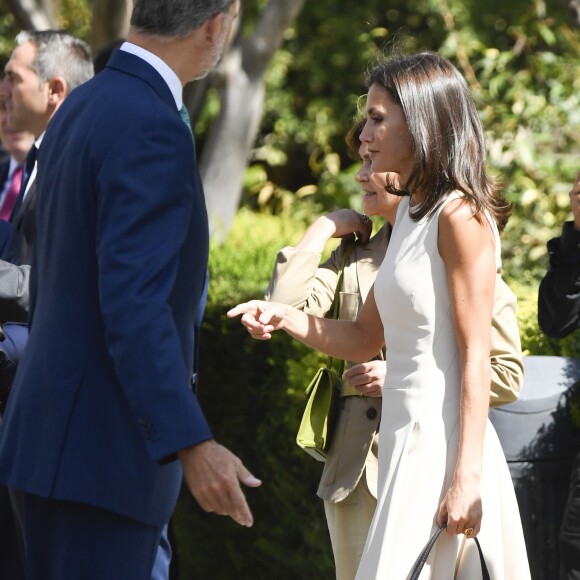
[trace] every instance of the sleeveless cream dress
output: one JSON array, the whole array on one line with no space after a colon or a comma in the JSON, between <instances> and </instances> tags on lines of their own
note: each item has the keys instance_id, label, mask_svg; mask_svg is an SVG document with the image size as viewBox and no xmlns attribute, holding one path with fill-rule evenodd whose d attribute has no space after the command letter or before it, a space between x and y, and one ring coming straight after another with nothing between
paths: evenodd
<instances>
[{"instance_id":1,"label":"sleeveless cream dress","mask_svg":"<svg viewBox=\"0 0 580 580\"><path fill-rule=\"evenodd\" d=\"M460 368L451 315L451 306L445 268L437 247L439 213L446 203L460 196L453 192L432 216L414 222L409 215L409 198L403 199L398 209L396 223L385 258L375 283L375 298L384 328L387 351L387 373L383 390L383 404L379 453L379 482L377 507L357 574L356 580L405 580L416 557L436 528L436 518L440 503L451 482L457 455L459 430ZM528 580L530 575L519 512L511 478L499 441L492 425L488 420L485 437L481 485L483 517L479 538L492 580ZM421 575L421 580L477 580L481 578L479 558L474 541L444 533L440 537L430 555ZM492 222L496 239L496 261L500 265L500 245L496 227Z\"/></svg>"}]
</instances>

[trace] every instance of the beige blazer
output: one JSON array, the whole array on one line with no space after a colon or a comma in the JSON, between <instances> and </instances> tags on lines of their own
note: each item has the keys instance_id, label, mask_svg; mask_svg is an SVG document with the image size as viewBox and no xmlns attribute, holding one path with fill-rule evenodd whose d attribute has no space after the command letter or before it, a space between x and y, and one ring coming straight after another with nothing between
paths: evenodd
<instances>
[{"instance_id":1,"label":"beige blazer","mask_svg":"<svg viewBox=\"0 0 580 580\"><path fill-rule=\"evenodd\" d=\"M332 502L342 501L354 490L361 477L365 476L368 489L375 498L377 493L377 465L381 398L351 396L343 398L341 409L318 491L319 497ZM337 282L338 271L347 245L343 241L324 263L320 264L321 255L313 252L298 251L290 247L283 248L278 254L265 299L292 305L310 314L323 317L330 311ZM492 343L491 356L492 378L490 405L495 406L513 401L519 394L523 380L523 364L520 340L515 313L516 298L498 273L492 321ZM357 244L347 258L340 298L339 319L355 320L374 282L385 254L391 229L386 223L365 245ZM384 358L383 353L378 353L377 358Z\"/></svg>"},{"instance_id":2,"label":"beige blazer","mask_svg":"<svg viewBox=\"0 0 580 580\"><path fill-rule=\"evenodd\" d=\"M355 488L361 477L365 477L370 492L376 498L377 494L378 432L380 422L382 399L378 398L352 396L341 399L341 408L333 436L332 445L325 462L318 493L321 498L334 503L344 500ZM313 252L298 251L288 246L278 253L272 276L265 297L268 300L290 304L310 314L323 317L330 311L336 287L339 268L347 245L342 242L324 263L320 263L321 255ZM339 319L355 320L373 284L387 248L390 226L384 225L366 245L356 245L347 259L340 296ZM377 356L384 359L382 351Z\"/></svg>"}]
</instances>

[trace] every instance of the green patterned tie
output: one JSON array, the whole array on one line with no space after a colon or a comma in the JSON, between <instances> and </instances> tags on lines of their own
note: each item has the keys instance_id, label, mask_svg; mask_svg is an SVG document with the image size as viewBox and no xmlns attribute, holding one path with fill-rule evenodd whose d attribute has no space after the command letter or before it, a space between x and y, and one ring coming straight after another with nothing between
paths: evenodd
<instances>
[{"instance_id":1,"label":"green patterned tie","mask_svg":"<svg viewBox=\"0 0 580 580\"><path fill-rule=\"evenodd\" d=\"M185 123L193 137L193 135L189 114L187 109L184 104L180 109L179 112L181 118L184 123Z\"/></svg>"}]
</instances>

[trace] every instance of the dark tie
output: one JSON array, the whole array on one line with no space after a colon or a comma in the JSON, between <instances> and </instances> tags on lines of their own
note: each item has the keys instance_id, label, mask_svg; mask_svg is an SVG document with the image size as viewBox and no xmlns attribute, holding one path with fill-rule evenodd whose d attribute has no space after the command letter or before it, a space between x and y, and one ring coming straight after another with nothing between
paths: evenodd
<instances>
[{"instance_id":1,"label":"dark tie","mask_svg":"<svg viewBox=\"0 0 580 580\"><path fill-rule=\"evenodd\" d=\"M13 222L18 213L23 201L25 192L36 162L37 152L38 150L35 144L33 145L27 156L25 161L22 180L18 197L15 203L10 216L10 222Z\"/></svg>"},{"instance_id":2,"label":"dark tie","mask_svg":"<svg viewBox=\"0 0 580 580\"><path fill-rule=\"evenodd\" d=\"M10 217L12 209L18 197L21 186L23 174L23 166L17 166L13 173L11 180L0 209L0 220L8 220Z\"/></svg>"},{"instance_id":3,"label":"dark tie","mask_svg":"<svg viewBox=\"0 0 580 580\"><path fill-rule=\"evenodd\" d=\"M39 151L34 144L29 152L24 163L24 171L22 175L22 182L20 185L20 192L10 215L10 221L13 222L22 206L22 204L28 183L36 162L36 155Z\"/></svg>"},{"instance_id":4,"label":"dark tie","mask_svg":"<svg viewBox=\"0 0 580 580\"><path fill-rule=\"evenodd\" d=\"M185 123L193 137L193 133L191 125L189 114L187 109L184 104L180 109L179 112L181 118L184 123Z\"/></svg>"}]
</instances>

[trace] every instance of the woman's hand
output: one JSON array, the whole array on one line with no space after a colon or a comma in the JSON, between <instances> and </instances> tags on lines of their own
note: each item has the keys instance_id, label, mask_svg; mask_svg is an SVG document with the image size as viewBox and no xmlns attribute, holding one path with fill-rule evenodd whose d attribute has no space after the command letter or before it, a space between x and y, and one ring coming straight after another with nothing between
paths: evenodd
<instances>
[{"instance_id":1,"label":"woman's hand","mask_svg":"<svg viewBox=\"0 0 580 580\"><path fill-rule=\"evenodd\" d=\"M368 216L359 213L351 209L341 209L327 214L321 218L330 221L334 226L334 232L331 237L338 238L348 237L349 235L356 234L357 238L363 243L367 243L372 232L372 223Z\"/></svg>"},{"instance_id":2,"label":"woman's hand","mask_svg":"<svg viewBox=\"0 0 580 580\"><path fill-rule=\"evenodd\" d=\"M355 388L360 394L371 397L381 397L384 380L386 373L386 362L381 360L375 360L356 365L352 367L344 373L342 378L351 386Z\"/></svg>"},{"instance_id":3,"label":"woman's hand","mask_svg":"<svg viewBox=\"0 0 580 580\"><path fill-rule=\"evenodd\" d=\"M482 513L482 507L480 489L480 481L478 476L472 475L473 476L461 478L455 477L441 504L437 520L438 525L447 522L446 532L452 534L460 534L465 533L467 537L471 538L476 536L479 532L481 527Z\"/></svg>"},{"instance_id":4,"label":"woman's hand","mask_svg":"<svg viewBox=\"0 0 580 580\"><path fill-rule=\"evenodd\" d=\"M267 340L271 338L271 333L276 330L280 330L284 328L284 322L286 311L286 305L277 303L258 300L253 300L248 302L240 304L227 312L227 317L232 318L241 314L241 323L245 326L252 337L259 340Z\"/></svg>"},{"instance_id":5,"label":"woman's hand","mask_svg":"<svg viewBox=\"0 0 580 580\"><path fill-rule=\"evenodd\" d=\"M331 238L350 238L354 239L355 235L363 243L367 243L372 232L372 223L368 216L362 215L351 209L341 209L327 214L320 217L310 226L303 236L295 246L296 250L322 252L327 241Z\"/></svg>"}]
</instances>

